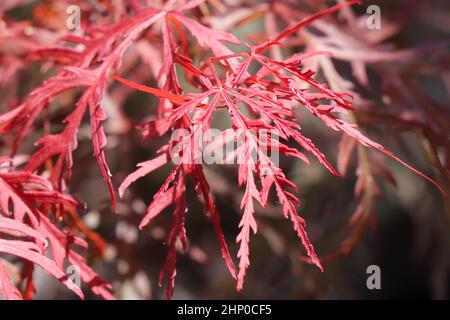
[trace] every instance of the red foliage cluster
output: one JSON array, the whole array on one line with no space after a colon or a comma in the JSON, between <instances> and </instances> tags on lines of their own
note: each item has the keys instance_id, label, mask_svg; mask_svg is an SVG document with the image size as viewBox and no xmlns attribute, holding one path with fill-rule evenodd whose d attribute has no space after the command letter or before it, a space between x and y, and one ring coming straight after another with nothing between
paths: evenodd
<instances>
[{"instance_id":1,"label":"red foliage cluster","mask_svg":"<svg viewBox=\"0 0 450 320\"><path fill-rule=\"evenodd\" d=\"M334 175L339 175L311 139L304 135L298 116L298 108L304 108L328 128L343 133L363 146L373 148L395 159L434 184L445 193L432 179L411 167L362 133L346 117L353 109L350 95L317 80L314 71L304 68L304 62L312 57L331 54L322 50L294 54L282 59L276 59L267 53L318 19L359 2L353 1L345 2L304 18L259 44L251 44L237 38L231 33L210 28L191 16L191 12L203 4L204 0L177 1L172 0L159 7L142 6L139 1L131 1L130 13L124 9L113 24L99 22L94 25L84 21L82 34L66 32L52 37L52 45L41 46L38 40L27 39L26 59L21 60L19 55L2 55L2 59L12 59L19 70L31 61L46 61L57 72L36 88L22 101L0 116L1 133L14 133L13 155L30 134L33 126L54 99L63 92L81 88L80 95L64 121L65 126L60 133L49 133L35 142L38 147L21 171L12 167L0 174L1 207L0 226L0 253L12 254L29 262L25 298L33 296L32 271L34 263L62 282L81 297L83 292L64 276L64 260L80 268L82 279L95 293L111 299L110 286L95 274L75 248L86 249L87 243L57 224L58 218L67 210L80 209L80 204L68 194L73 164L72 154L77 147L77 135L85 113L89 114L94 155L111 195L112 204L116 207L115 191L103 149L107 142L102 123L107 118L102 103L112 77L128 87L152 94L158 98L158 118L142 125L145 137L161 136L179 129L187 130L189 134L176 141L172 140L159 149L158 157L138 165L138 169L125 179L119 189L120 197L134 181L171 162L174 149L182 144L182 156L188 154L194 159L200 156L194 141L211 127L217 110L226 110L231 120L230 128L223 130L223 136L244 142L228 157L239 158L238 183L245 191L241 201L242 219L239 225L240 231L236 239L240 247L237 255L239 262L236 270L220 225L220 217L203 170L204 164L193 161L175 163L171 172L147 209L139 228L144 227L168 207L173 206L173 222L167 242L169 251L160 275L160 285L167 276L167 298L172 297L176 273L177 245L179 240L184 250L187 246L185 223L188 206L185 195L186 185L190 180L203 200L205 214L211 220L225 261L231 274L237 281L237 290L242 289L247 268L250 264L250 235L258 231L253 208L257 202L263 207L269 202L278 202L286 219L290 220L312 263L322 269L321 263L307 235L305 221L298 213L297 187L261 148L277 148L282 155L297 158L309 164L306 153L312 156ZM158 54L161 58L154 73L159 88L151 88L119 76L127 73L122 66L124 57L131 47L141 45L141 51L146 49L139 39L152 37L156 34L162 38ZM7 298L19 298L23 295L12 284L6 271L7 262L0 259L0 293ZM20 26L6 26L2 33L20 34ZM276 139L262 140L260 132L277 132ZM201 60L194 62L196 48L202 48ZM214 142L218 149L229 141L224 138ZM93 8L83 4L83 10L92 14ZM48 242L52 258L45 255ZM3 6L14 5L14 1L6 1ZM7 165L11 160L4 158L0 162ZM180 77L191 86L181 85ZM258 162L253 161L252 153L257 154ZM25 41L16 38L17 46Z\"/></svg>"}]
</instances>

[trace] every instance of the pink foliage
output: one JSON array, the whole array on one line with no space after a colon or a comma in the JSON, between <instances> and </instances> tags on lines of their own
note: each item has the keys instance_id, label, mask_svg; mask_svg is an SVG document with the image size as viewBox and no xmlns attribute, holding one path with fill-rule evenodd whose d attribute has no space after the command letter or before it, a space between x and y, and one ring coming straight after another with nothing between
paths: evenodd
<instances>
[{"instance_id":1,"label":"pink foliage","mask_svg":"<svg viewBox=\"0 0 450 320\"><path fill-rule=\"evenodd\" d=\"M82 298L82 291L64 275L63 267L66 260L80 268L82 280L97 294L105 298L113 298L110 285L99 278L78 252L87 248L87 243L56 225L53 218L61 208L80 209L80 204L67 194L73 163L72 155L78 144L77 136L84 114L89 115L93 153L110 193L112 204L116 208L115 191L104 151L107 141L103 124L107 117L102 102L111 84L111 77L128 87L154 95L158 98L158 118L143 125L145 136L160 136L182 128L189 133L178 141L171 140L160 149L156 157L139 164L137 170L126 177L118 190L121 197L131 184L163 166L171 164L171 172L149 205L139 226L141 230L169 207L173 208L173 220L167 240L168 252L160 274L159 285L167 278L167 298L171 297L174 291L178 242L185 251L188 245L185 222L189 206L186 200L186 188L190 181L202 200L205 216L211 221L224 259L238 290L243 289L245 276L250 264L250 237L258 231L255 206L267 206L269 202L279 203L284 217L290 221L311 262L322 270L322 264L308 236L306 222L299 214L299 202L296 186L264 150L276 149L284 156L297 158L309 164L308 154L334 175L344 172L351 149L341 157L336 170L310 138L303 133L298 112L303 107L326 127L352 138L363 146L378 150L398 161L434 184L445 193L432 179L408 165L382 146L359 131L355 125L344 119L353 108L351 94L331 89L329 85L316 80L315 73L303 65L312 56L329 54L321 51L302 54L297 53L279 61L266 53L318 19L359 2L354 0L341 3L305 18L289 26L270 39L255 45L239 40L231 33L210 28L191 17L189 13L205 1L190 0L178 5L176 1L167 1L162 8L142 7L136 2L136 15L123 17L112 25L86 26L82 35L67 34L56 38L51 46L34 45L26 61L42 60L56 62L57 73L41 84L16 106L0 116L0 132L15 134L13 154L17 151L24 138L28 137L36 121L59 94L77 88L83 91L64 121L62 132L44 135L36 142L37 148L22 171L14 169L0 173L0 206L4 216L0 216L0 252L14 255L42 268ZM181 161L172 165L173 151L182 144L181 156L196 160L201 152L195 148L197 137L212 128L212 121L218 110L226 110L232 125L222 133L244 142L232 156L238 160L238 184L244 191L241 202L242 216L236 241L239 246L237 254L238 266L236 270L220 224L220 217L204 171L204 163ZM121 77L124 55L150 30L163 36L159 49L162 62L156 75L157 89ZM0 294L11 299L21 298L22 294L11 282L0 260ZM204 53L202 63L194 63L193 46L199 46ZM56 160L48 178L38 175L52 159ZM180 82L178 70L182 70L184 78L196 91L188 92ZM276 138L262 139L264 132L276 132ZM216 141L217 148L222 148L227 140ZM47 246L51 253L51 259L45 255ZM188 42L189 33L193 43Z\"/></svg>"}]
</instances>

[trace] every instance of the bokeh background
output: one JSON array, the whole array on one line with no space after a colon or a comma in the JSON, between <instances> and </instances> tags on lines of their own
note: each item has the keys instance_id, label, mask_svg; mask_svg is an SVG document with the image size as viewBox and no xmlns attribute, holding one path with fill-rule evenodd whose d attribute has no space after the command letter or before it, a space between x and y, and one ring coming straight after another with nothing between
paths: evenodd
<instances>
[{"instance_id":1,"label":"bokeh background","mask_svg":"<svg viewBox=\"0 0 450 320\"><path fill-rule=\"evenodd\" d=\"M303 249L289 222L283 219L276 205L255 211L260 229L251 241L251 262L243 292L238 293L222 259L211 224L204 216L201 203L191 185L187 186L189 209L187 217L188 253L179 255L174 299L450 299L450 214L448 201L431 185L407 169L375 152L369 152L373 163L381 163L392 172L377 179L380 191L374 198L373 217L363 226L363 232L347 254L339 254L324 261L324 273L302 260ZM352 91L356 94L355 113L366 133L415 167L434 177L439 183L448 188L449 172L450 79L449 60L450 7L448 1L403 0L399 1L365 1L352 11L361 26L367 18L366 7L376 3L381 9L383 35L369 45L368 55L378 51L393 52L412 49L417 54L378 61L363 62L369 78L365 86L355 74L351 60L331 59L340 77L353 83ZM82 215L82 220L106 242L101 254L92 244L90 263L100 275L113 284L115 294L122 299L162 299L165 291L156 284L167 251L164 242L172 219L168 210L142 231L136 229L146 206L164 181L170 167L165 167L138 181L120 202L116 214L112 210L107 191L92 153L89 137L89 124L87 120L80 134L80 142L74 156L74 175L71 192L88 203L88 211ZM334 177L313 160L309 167L296 160L281 159L289 178L299 186L302 205L299 213L307 220L310 237L320 257L329 257L337 253L354 228L349 222L360 200L354 195L358 163L356 152L350 158L346 176ZM125 90L115 83L105 104L110 105L109 119L106 124L108 138L107 157L116 187L138 163L153 158L164 139L142 139L140 130L132 128L153 114L156 101L149 95ZM267 37L267 23L272 19L281 26L287 23L269 6L279 2L307 13L330 6L334 1L231 1L222 1L227 9L222 17L217 15L204 20L212 24L230 26L236 35L253 39ZM222 227L233 255L237 253L236 237L241 214L239 206L243 192L237 188L236 166L209 166L206 170L221 218ZM13 81L6 81L5 65L0 75L0 103L3 112L7 101L21 98L42 80L42 64L37 62L17 72ZM58 1L24 1L19 5L7 11L8 18L38 26L57 29L58 17L49 16L50 8L58 8ZM302 127L334 164L339 160L341 137L326 129L305 113ZM73 298L63 287L43 273L37 272L38 299ZM344 12L327 22L354 40L360 40ZM368 265L378 265L381 270L381 290L369 290L366 285ZM229 21L236 17L236 11L247 9L251 18L234 26ZM151 66L141 61L139 65L147 84L155 85L149 76ZM17 161L26 162L26 149L33 147L31 138L20 152ZM0 136L0 152L7 154L9 142L7 137ZM291 46L289 50L305 50L305 46L299 33L299 44ZM53 112L54 124L63 119L65 113ZM61 97L60 104L71 104L71 95ZM398 187L393 186L386 177L392 175ZM4 53L6 46L0 38L0 53ZM319 71L319 77L326 81L326 75ZM252 15L261 7L264 13ZM102 7L102 0L95 4Z\"/></svg>"}]
</instances>

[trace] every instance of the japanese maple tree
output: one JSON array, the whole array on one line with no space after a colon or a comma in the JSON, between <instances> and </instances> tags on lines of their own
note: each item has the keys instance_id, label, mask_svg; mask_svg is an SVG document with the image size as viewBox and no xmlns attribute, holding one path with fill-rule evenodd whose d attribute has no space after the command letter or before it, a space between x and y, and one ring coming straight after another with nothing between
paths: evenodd
<instances>
[{"instance_id":1,"label":"japanese maple tree","mask_svg":"<svg viewBox=\"0 0 450 320\"><path fill-rule=\"evenodd\" d=\"M114 5L100 1L108 17L98 15L96 6L84 1L75 1L83 10L82 28L76 32L57 27L42 34L36 29L32 36L26 35L26 27L9 20L6 11L22 2L5 0L0 4L1 26L0 32L2 65L10 64L11 72L2 74L4 81L37 62L50 73L46 78L19 101L8 99L0 117L0 131L7 142L9 154L0 159L0 253L14 257L7 260L0 257L0 294L8 299L32 298L34 293L33 269L38 266L83 298L82 290L66 276L64 269L67 264L78 266L82 281L96 294L107 299L114 298L110 285L99 277L87 263L84 253L88 248L88 240L101 247L95 234L80 222L79 215L86 209L83 201L70 195L73 171L81 127L85 118L89 119L92 151L109 192L113 211L118 211L116 191L122 199L127 189L136 181L165 166L171 170L157 193L148 195L150 202L139 225L141 230L170 207L173 219L167 237L167 253L159 278L159 286L167 281L167 299L172 297L175 286L177 251L186 251L188 247L187 215L192 214L186 191L192 185L201 200L206 218L211 222L225 262L238 290L242 290L251 255L251 236L258 231L257 206L279 205L281 216L289 220L306 253L305 260L323 270L323 265L308 236L307 226L299 211L298 187L288 177L281 165L270 156L268 150L287 158L296 158L307 164L315 160L334 176L345 174L350 155L358 144L362 160L367 158L367 150L375 150L397 161L433 184L445 195L444 187L396 156L359 129L351 89L340 87L329 64L335 48L343 56L350 54L337 46L317 41L318 34L306 31L313 26L324 32L330 32L324 20L342 10L346 12L360 1L343 1L314 13L292 17L282 29L267 33L265 39L243 40L230 32L215 28L200 16L207 10L226 11L219 1L194 0L146 1L117 1ZM135 90L146 93L157 99L149 108L156 110L152 119L137 125L144 138L161 142L156 156L142 163L117 186L113 182L104 149L108 145L103 122L109 117L105 101L113 90ZM228 144L238 141L237 147L226 154L226 158L237 165L237 184L243 192L240 204L242 215L235 241L239 247L236 253L232 253L221 227L221 220L227 219L225 212L219 212L205 171L202 144L218 152ZM334 133L343 135L337 169L304 131L301 113L306 111ZM303 52L290 50L280 54L304 30L311 43L321 43ZM130 66L127 56L139 57L151 66L151 75L140 74ZM359 179L359 195L373 188L373 173L364 172ZM212 138L209 133L216 117L227 117L229 125ZM56 108L65 114L62 124L49 130L44 128L55 121L49 114ZM10 269L16 261L24 261L22 276L15 280ZM307 65L314 59L320 60L324 81ZM26 149L30 155L23 165L14 164L13 157ZM363 212L370 204L369 200L361 202L354 219L368 218ZM272 13L284 15L287 9L275 1ZM71 97L70 103L63 104L60 97L66 93ZM63 7L74 1L49 1ZM353 238L347 241L344 251L351 250ZM155 86L144 85L150 76ZM35 149L25 146L33 141ZM388 55L378 59L392 59Z\"/></svg>"}]
</instances>

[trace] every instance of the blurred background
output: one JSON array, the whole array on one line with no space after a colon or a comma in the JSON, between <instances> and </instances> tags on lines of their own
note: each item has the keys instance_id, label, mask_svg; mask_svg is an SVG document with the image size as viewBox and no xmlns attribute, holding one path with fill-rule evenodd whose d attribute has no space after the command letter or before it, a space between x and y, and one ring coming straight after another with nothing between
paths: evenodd
<instances>
[{"instance_id":1,"label":"blurred background","mask_svg":"<svg viewBox=\"0 0 450 320\"><path fill-rule=\"evenodd\" d=\"M326 129L306 112L301 123L304 130L335 165L345 172L344 177L335 177L313 160L310 166L293 159L280 159L288 177L300 187L301 213L308 223L308 232L319 256L324 259L324 273L303 260L304 251L289 222L282 217L279 207L255 208L259 231L251 240L251 261L243 291L238 293L222 259L212 226L203 213L202 205L192 185L187 185L189 210L186 223L189 246L187 254L179 254L174 299L450 299L450 203L430 184L399 164L374 151L363 151L334 132ZM286 47L286 51L270 53L286 56L290 53L321 49L340 52L333 58L308 60L308 67L319 72L317 77L338 89L352 92L355 97L355 118L367 135L413 166L431 176L448 190L449 175L450 75L449 37L450 29L450 6L448 1L399 0L395 1L363 1L362 5L322 20L312 28L301 32ZM166 211L142 231L137 229L142 214L171 169L167 166L138 181L119 203L117 214L112 211L108 193L92 153L88 120L79 133L79 145L75 153L73 180L70 192L88 203L88 211L82 215L83 222L100 236L91 241L90 265L112 284L119 299L162 299L165 288L158 288L157 279L168 249L164 244L171 221L170 210ZM106 127L108 138L106 155L116 187L140 162L153 158L166 138L142 138L142 130L133 128L155 114L156 99L113 83L105 103L109 111ZM306 15L331 6L335 1L249 1L208 1L208 12L197 13L202 22L227 30L248 41L265 39L273 32ZM207 166L206 173L220 214L223 230L233 256L237 253L236 239L241 213L239 205L244 191L237 189L237 173L235 165ZM4 57L12 50L0 36L1 71L0 76L0 107L2 112L42 81L48 64L37 61L11 71L14 65ZM3 12L4 21L18 21L54 32L59 29L61 7L71 1L20 1ZM70 293L42 272L37 277L38 299L72 298ZM155 87L150 64L132 50L123 68L129 72L141 72L142 82ZM363 158L361 151L368 156L375 182L372 190L357 190ZM369 290L366 285L369 265L378 265L381 271L381 290ZM367 30L368 5L377 5L381 10L381 29ZM64 118L64 111L51 105L48 111L55 126ZM26 162L26 154L40 134L36 133L22 148L18 161ZM7 136L0 136L0 153L6 155L11 142ZM58 103L69 106L73 99L68 93L60 97ZM103 1L84 1L84 4L105 8ZM364 219L354 213L363 206L369 214ZM24 54L17 50L16 56L20 58Z\"/></svg>"}]
</instances>

